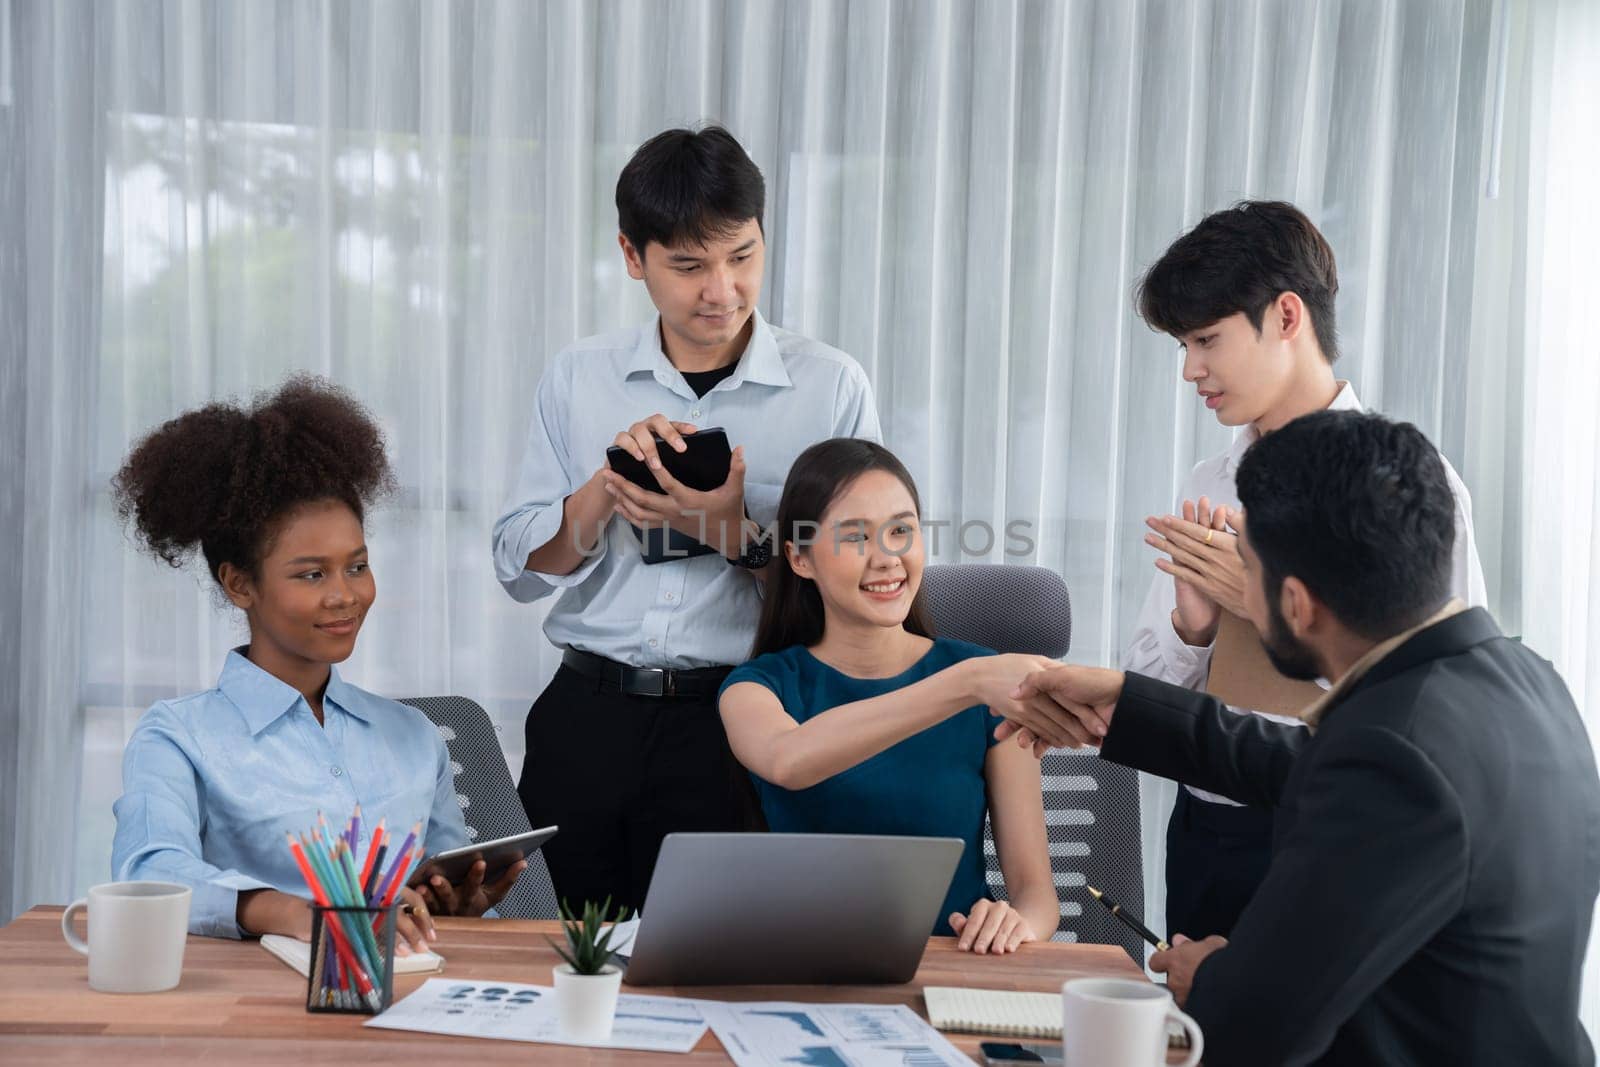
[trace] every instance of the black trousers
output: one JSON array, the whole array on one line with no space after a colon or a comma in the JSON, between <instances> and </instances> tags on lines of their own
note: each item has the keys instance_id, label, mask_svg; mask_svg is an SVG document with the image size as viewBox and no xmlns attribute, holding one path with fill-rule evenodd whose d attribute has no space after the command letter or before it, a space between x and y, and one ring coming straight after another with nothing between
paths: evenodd
<instances>
[{"instance_id":1,"label":"black trousers","mask_svg":"<svg viewBox=\"0 0 1600 1067\"><path fill-rule=\"evenodd\" d=\"M752 782L731 754L712 693L698 698L634 696L622 693L615 685L586 678L564 664L531 708L525 725L526 753L518 790L532 826L558 825L561 831L542 848L557 896L575 908L590 900L638 910L643 904L663 838L676 831L745 831L763 828Z\"/></svg>"},{"instance_id":2,"label":"black trousers","mask_svg":"<svg viewBox=\"0 0 1600 1067\"><path fill-rule=\"evenodd\" d=\"M1217 933L1227 937L1264 878L1270 862L1273 819L1271 810L1215 804L1196 798L1181 786L1168 826L1166 868L1168 935L1180 933L1197 940Z\"/></svg>"}]
</instances>

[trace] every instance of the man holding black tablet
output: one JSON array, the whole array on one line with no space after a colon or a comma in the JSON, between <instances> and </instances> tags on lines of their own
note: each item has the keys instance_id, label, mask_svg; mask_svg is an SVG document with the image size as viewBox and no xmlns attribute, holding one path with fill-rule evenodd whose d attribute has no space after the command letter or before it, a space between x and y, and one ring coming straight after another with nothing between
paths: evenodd
<instances>
[{"instance_id":1,"label":"man holding black tablet","mask_svg":"<svg viewBox=\"0 0 1600 1067\"><path fill-rule=\"evenodd\" d=\"M764 182L759 170L725 129L667 130L644 144L623 170L616 189L621 249L630 277L643 281L659 314L644 326L578 341L554 356L535 393L530 431L515 490L492 535L496 575L513 598L527 603L560 592L544 626L547 637L565 650L562 665L526 719L527 754L518 788L532 825L562 828L543 850L559 898L641 906L662 838L669 832L752 829L759 817L746 775L733 762L716 708L717 689L729 669L747 658L759 613L759 580L771 552L758 533L772 520L790 463L811 443L836 436L881 437L870 385L857 362L836 349L767 324L757 309L764 272ZM712 426L723 430L731 448L722 485L697 490L675 476L707 462L693 435ZM605 455L611 446L644 463L663 492L649 491L612 470Z\"/></svg>"}]
</instances>

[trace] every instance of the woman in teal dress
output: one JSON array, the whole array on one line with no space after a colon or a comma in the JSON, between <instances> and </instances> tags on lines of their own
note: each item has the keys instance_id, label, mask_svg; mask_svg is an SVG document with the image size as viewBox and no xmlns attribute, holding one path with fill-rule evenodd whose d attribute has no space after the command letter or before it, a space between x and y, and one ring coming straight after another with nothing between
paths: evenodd
<instances>
[{"instance_id":1,"label":"woman in teal dress","mask_svg":"<svg viewBox=\"0 0 1600 1067\"><path fill-rule=\"evenodd\" d=\"M886 448L868 441L842 438L818 443L799 456L787 479L778 511L778 539L752 659L727 677L719 705L732 750L755 779L768 825L772 831L953 836L966 843L934 934L955 934L962 949L999 954L1055 932L1059 914L1048 854L1039 762L1029 750L995 742L993 731L1014 702L1013 692L1027 674L1053 662L1038 656L1004 654L931 634L919 593L924 560L917 491L905 467ZM992 900L985 879L983 830L986 813L991 820L1008 901Z\"/></svg>"}]
</instances>

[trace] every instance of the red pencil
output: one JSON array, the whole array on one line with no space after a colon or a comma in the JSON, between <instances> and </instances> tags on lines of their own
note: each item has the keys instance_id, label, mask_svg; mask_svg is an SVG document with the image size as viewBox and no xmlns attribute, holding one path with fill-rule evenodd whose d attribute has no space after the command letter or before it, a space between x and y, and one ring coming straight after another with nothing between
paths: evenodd
<instances>
[{"instance_id":1,"label":"red pencil","mask_svg":"<svg viewBox=\"0 0 1600 1067\"><path fill-rule=\"evenodd\" d=\"M374 829L372 838L369 844L366 858L361 870L361 886L367 886L379 847L382 845L385 833L384 828L384 820L381 819Z\"/></svg>"}]
</instances>

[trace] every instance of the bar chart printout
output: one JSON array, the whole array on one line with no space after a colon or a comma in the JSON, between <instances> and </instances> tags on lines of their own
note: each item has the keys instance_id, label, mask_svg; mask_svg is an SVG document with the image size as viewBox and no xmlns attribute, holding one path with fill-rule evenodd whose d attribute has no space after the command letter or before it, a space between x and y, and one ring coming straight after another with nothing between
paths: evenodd
<instances>
[{"instance_id":1,"label":"bar chart printout","mask_svg":"<svg viewBox=\"0 0 1600 1067\"><path fill-rule=\"evenodd\" d=\"M911 1009L903 1005L768 1003L717 1003L701 1001L704 1018L738 1067L970 1067L971 1061Z\"/></svg>"}]
</instances>

